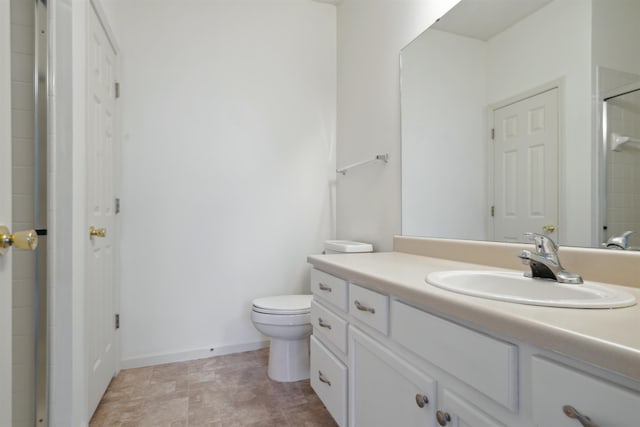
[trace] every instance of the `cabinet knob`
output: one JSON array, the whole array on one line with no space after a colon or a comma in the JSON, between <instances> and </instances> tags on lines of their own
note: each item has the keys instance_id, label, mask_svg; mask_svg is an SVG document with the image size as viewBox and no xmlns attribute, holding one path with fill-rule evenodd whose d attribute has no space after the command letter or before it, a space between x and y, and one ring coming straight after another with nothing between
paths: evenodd
<instances>
[{"instance_id":1,"label":"cabinet knob","mask_svg":"<svg viewBox=\"0 0 640 427\"><path fill-rule=\"evenodd\" d=\"M561 408L566 416L573 419L577 419L583 427L597 427L597 425L591 421L589 417L582 414L578 411L571 405L565 405Z\"/></svg>"},{"instance_id":2,"label":"cabinet knob","mask_svg":"<svg viewBox=\"0 0 640 427\"><path fill-rule=\"evenodd\" d=\"M416 394L415 397L416 403L420 408L424 408L425 405L429 403L428 397L426 395L422 394Z\"/></svg>"},{"instance_id":3,"label":"cabinet knob","mask_svg":"<svg viewBox=\"0 0 640 427\"><path fill-rule=\"evenodd\" d=\"M451 419L450 415L446 412L439 410L436 413L436 418L440 426L445 426L449 421L450 423Z\"/></svg>"}]
</instances>

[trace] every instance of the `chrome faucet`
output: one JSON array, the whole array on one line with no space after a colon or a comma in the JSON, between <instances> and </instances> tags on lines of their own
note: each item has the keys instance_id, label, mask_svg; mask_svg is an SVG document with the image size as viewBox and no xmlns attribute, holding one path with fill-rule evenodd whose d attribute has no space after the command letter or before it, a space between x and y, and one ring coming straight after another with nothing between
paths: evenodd
<instances>
[{"instance_id":1,"label":"chrome faucet","mask_svg":"<svg viewBox=\"0 0 640 427\"><path fill-rule=\"evenodd\" d=\"M607 247L605 248L610 249L627 250L629 247L629 237L634 231L629 230L618 236L611 236L602 246Z\"/></svg>"},{"instance_id":2,"label":"chrome faucet","mask_svg":"<svg viewBox=\"0 0 640 427\"><path fill-rule=\"evenodd\" d=\"M545 235L536 233L524 233L535 245L536 251L532 252L524 249L518 256L522 259L523 264L527 264L531 267L531 271L524 274L527 277L553 280L560 283L573 284L582 284L583 280L580 275L568 271L563 268L558 257L558 246L552 239Z\"/></svg>"}]
</instances>

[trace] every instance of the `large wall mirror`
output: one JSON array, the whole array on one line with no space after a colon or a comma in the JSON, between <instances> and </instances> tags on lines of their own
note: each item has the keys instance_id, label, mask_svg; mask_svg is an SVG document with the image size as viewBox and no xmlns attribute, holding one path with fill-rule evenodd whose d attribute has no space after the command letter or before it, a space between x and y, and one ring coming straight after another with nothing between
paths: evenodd
<instances>
[{"instance_id":1,"label":"large wall mirror","mask_svg":"<svg viewBox=\"0 0 640 427\"><path fill-rule=\"evenodd\" d=\"M402 235L510 242L524 242L523 232L531 231L548 234L562 245L600 247L608 240L627 231L637 231L627 237L630 248L640 247L640 164L635 160L640 154L640 130L640 109L637 95L620 96L640 88L640 52L636 44L640 37L640 0L463 0L401 51L402 173ZM613 150L614 139L626 137L628 142Z\"/></svg>"}]
</instances>

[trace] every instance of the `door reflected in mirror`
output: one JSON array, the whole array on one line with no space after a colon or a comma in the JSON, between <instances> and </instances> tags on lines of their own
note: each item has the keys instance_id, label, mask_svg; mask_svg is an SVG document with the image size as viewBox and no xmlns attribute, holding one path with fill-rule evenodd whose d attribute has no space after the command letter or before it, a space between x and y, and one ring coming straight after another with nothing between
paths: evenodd
<instances>
[{"instance_id":1,"label":"door reflected in mirror","mask_svg":"<svg viewBox=\"0 0 640 427\"><path fill-rule=\"evenodd\" d=\"M640 56L629 40L640 40L640 2L633 0L608 1L604 0L524 0L516 2L497 0L464 0L401 51L402 201L402 235L481 240L524 241L522 234L527 231L546 232L562 245L599 247L609 238L608 221L615 217L608 211L607 151L603 149L602 101L604 93L640 80ZM531 104L521 112L508 111L520 103L551 92L556 93L556 108ZM511 147L494 139L523 135L534 136L543 130L546 136L538 141L521 138Z\"/></svg>"}]
</instances>

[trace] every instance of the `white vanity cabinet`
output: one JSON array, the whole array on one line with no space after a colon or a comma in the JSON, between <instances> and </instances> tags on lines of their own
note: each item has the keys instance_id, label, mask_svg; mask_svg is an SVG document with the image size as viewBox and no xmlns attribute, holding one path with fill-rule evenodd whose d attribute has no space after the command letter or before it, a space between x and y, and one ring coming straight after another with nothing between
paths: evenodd
<instances>
[{"instance_id":1,"label":"white vanity cabinet","mask_svg":"<svg viewBox=\"0 0 640 427\"><path fill-rule=\"evenodd\" d=\"M422 426L431 427L568 427L593 426L630 427L639 425L640 383L514 339L507 340L479 327L459 323L416 307L391 295L367 288L365 283L355 284L314 269L312 276L314 299L312 306L313 335L311 341L311 384L339 425L354 427Z\"/></svg>"}]
</instances>

